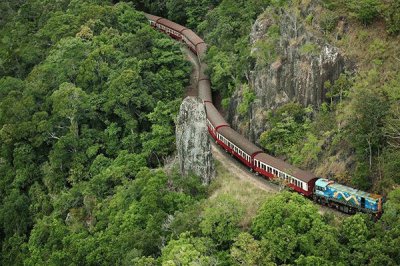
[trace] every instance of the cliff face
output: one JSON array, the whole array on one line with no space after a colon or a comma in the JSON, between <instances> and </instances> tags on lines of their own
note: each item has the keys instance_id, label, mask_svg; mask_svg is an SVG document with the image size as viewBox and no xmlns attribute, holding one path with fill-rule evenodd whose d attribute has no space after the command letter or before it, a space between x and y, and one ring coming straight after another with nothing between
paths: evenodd
<instances>
[{"instance_id":1,"label":"cliff face","mask_svg":"<svg viewBox=\"0 0 400 266\"><path fill-rule=\"evenodd\" d=\"M344 70L345 60L339 49L326 42L318 31L305 21L304 17L311 12L312 7L308 7L301 11L288 9L282 10L268 10L258 18L252 28L250 38L252 49L252 54L257 60L249 78L249 82L255 96L255 100L250 106L249 113L244 117L240 117L236 112L238 104L243 100L242 91L239 87L231 101L228 113L228 119L234 127L254 141L257 141L260 135L266 128L266 111L280 106L291 101L295 101L305 106L311 105L318 106L324 101L326 92L323 85L327 81L332 82L338 78L340 74ZM271 54L267 60L259 60L266 54ZM264 44L271 44L266 49Z\"/></svg>"},{"instance_id":2,"label":"cliff face","mask_svg":"<svg viewBox=\"0 0 400 266\"><path fill-rule=\"evenodd\" d=\"M193 173L201 177L203 184L209 184L215 173L213 159L211 151L211 145L208 136L205 107L200 99L196 97L188 97L182 102L177 120L176 133L176 139L178 155L181 173L184 175L188 175L189 173Z\"/></svg>"}]
</instances>

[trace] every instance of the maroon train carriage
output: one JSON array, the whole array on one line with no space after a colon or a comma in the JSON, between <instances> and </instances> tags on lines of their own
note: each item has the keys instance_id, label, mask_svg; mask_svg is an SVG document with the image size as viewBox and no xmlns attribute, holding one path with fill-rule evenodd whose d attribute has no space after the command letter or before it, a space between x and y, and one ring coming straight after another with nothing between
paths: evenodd
<instances>
[{"instance_id":1,"label":"maroon train carriage","mask_svg":"<svg viewBox=\"0 0 400 266\"><path fill-rule=\"evenodd\" d=\"M201 63L199 71L199 80L201 80L205 79L210 80L207 74L206 73L208 67L207 64L203 63Z\"/></svg>"},{"instance_id":2,"label":"maroon train carriage","mask_svg":"<svg viewBox=\"0 0 400 266\"><path fill-rule=\"evenodd\" d=\"M211 104L212 100L211 85L211 84L209 80L203 79L198 82L198 95L203 101L204 102L210 102Z\"/></svg>"},{"instance_id":3,"label":"maroon train carriage","mask_svg":"<svg viewBox=\"0 0 400 266\"><path fill-rule=\"evenodd\" d=\"M207 122L208 130L212 137L217 141L217 130L222 127L229 127L229 125L219 112L211 102L205 102L206 111L207 117Z\"/></svg>"},{"instance_id":4,"label":"maroon train carriage","mask_svg":"<svg viewBox=\"0 0 400 266\"><path fill-rule=\"evenodd\" d=\"M312 195L315 183L317 177L310 172L304 171L287 163L284 161L277 158L271 156L265 153L260 153L254 156L254 170L257 172L270 179L277 178L281 178L285 182L287 186L300 193L308 197Z\"/></svg>"},{"instance_id":5,"label":"maroon train carriage","mask_svg":"<svg viewBox=\"0 0 400 266\"><path fill-rule=\"evenodd\" d=\"M196 49L197 55L200 61L201 62L202 62L206 54L207 49L207 45L204 41L203 43L199 43L196 47Z\"/></svg>"},{"instance_id":6,"label":"maroon train carriage","mask_svg":"<svg viewBox=\"0 0 400 266\"><path fill-rule=\"evenodd\" d=\"M253 170L253 159L256 154L263 152L261 149L231 128L229 127L221 127L217 129L217 142L226 150L237 157L241 161L247 166Z\"/></svg>"},{"instance_id":7,"label":"maroon train carriage","mask_svg":"<svg viewBox=\"0 0 400 266\"><path fill-rule=\"evenodd\" d=\"M160 17L145 13L146 18L148 19L151 25L152 26L166 33L170 36L175 39L180 40L182 39L182 31L186 29L186 27L161 17Z\"/></svg>"},{"instance_id":8,"label":"maroon train carriage","mask_svg":"<svg viewBox=\"0 0 400 266\"><path fill-rule=\"evenodd\" d=\"M157 27L157 21L163 18L158 16L157 16L145 13L144 12L145 17L149 20L151 26L156 27Z\"/></svg>"},{"instance_id":9,"label":"maroon train carriage","mask_svg":"<svg viewBox=\"0 0 400 266\"><path fill-rule=\"evenodd\" d=\"M181 32L182 34L182 39L189 47L195 54L197 54L197 50L196 49L198 45L204 43L203 39L202 39L190 29L185 29Z\"/></svg>"},{"instance_id":10,"label":"maroon train carriage","mask_svg":"<svg viewBox=\"0 0 400 266\"><path fill-rule=\"evenodd\" d=\"M161 25L160 26L159 28L175 39L180 40L182 39L182 32L187 29L187 28L183 26L169 20L163 18L157 21L157 23Z\"/></svg>"}]
</instances>

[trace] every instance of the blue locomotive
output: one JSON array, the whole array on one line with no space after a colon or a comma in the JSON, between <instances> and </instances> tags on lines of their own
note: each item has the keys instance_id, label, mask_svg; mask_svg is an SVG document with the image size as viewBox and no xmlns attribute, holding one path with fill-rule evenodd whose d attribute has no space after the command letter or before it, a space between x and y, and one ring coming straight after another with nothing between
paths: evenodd
<instances>
[{"instance_id":1,"label":"blue locomotive","mask_svg":"<svg viewBox=\"0 0 400 266\"><path fill-rule=\"evenodd\" d=\"M382 195L373 194L355 189L347 186L342 185L326 179L321 178L316 181L314 189L314 200L321 204L336 208L341 211L347 213L353 214L357 212L362 212L374 214L379 215L382 211Z\"/></svg>"}]
</instances>

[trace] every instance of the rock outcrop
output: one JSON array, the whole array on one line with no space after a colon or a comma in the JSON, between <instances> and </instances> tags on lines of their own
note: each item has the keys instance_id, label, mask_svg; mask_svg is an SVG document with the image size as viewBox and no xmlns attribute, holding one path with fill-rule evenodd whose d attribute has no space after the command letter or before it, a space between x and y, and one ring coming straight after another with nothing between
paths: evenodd
<instances>
[{"instance_id":1,"label":"rock outcrop","mask_svg":"<svg viewBox=\"0 0 400 266\"><path fill-rule=\"evenodd\" d=\"M266 110L274 109L288 102L295 101L305 106L311 105L318 106L324 101L326 92L323 84L327 81L334 82L344 70L345 60L339 49L331 45L321 36L321 32L305 22L305 17L315 11L312 6L300 12L293 9L280 9L268 10L258 18L252 28L250 38L253 55L257 58L257 62L248 78L256 100L252 103L247 117L240 117L235 110L242 100L242 92L239 87L231 101L228 113L228 121L242 133L246 135L253 141L257 141L260 135L266 129ZM258 59L259 55L263 56L263 43L271 42L271 30L275 30L274 50L275 56L271 56L269 63Z\"/></svg>"},{"instance_id":2,"label":"rock outcrop","mask_svg":"<svg viewBox=\"0 0 400 266\"><path fill-rule=\"evenodd\" d=\"M200 99L196 97L188 97L182 102L177 120L176 131L176 140L180 170L183 175L187 175L191 173L198 175L202 180L202 184L209 184L215 173L210 141L208 135L205 107Z\"/></svg>"}]
</instances>

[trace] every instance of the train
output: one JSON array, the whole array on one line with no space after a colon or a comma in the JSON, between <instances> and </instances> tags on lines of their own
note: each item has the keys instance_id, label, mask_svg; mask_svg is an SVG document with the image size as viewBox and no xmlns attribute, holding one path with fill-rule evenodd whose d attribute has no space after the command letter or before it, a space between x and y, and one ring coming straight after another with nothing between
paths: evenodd
<instances>
[{"instance_id":1,"label":"train","mask_svg":"<svg viewBox=\"0 0 400 266\"><path fill-rule=\"evenodd\" d=\"M345 213L352 214L359 212L369 213L378 217L382 214L382 210L383 196L369 193L336 183L335 181L317 177L309 171L302 170L282 160L269 155L256 145L240 134L231 127L213 104L211 85L211 81L207 74L207 65L204 59L207 51L207 46L203 39L191 30L183 26L164 18L157 16L145 13L145 16L152 27L168 35L172 38L185 44L197 57L199 62L198 89L198 97L202 100L205 107L207 119L207 127L210 135L216 143L236 158L251 170L269 180L278 180L290 189L320 204L329 206Z\"/></svg>"}]
</instances>

